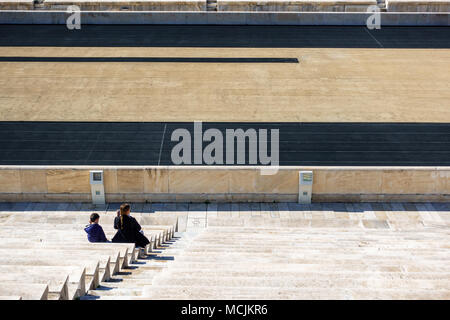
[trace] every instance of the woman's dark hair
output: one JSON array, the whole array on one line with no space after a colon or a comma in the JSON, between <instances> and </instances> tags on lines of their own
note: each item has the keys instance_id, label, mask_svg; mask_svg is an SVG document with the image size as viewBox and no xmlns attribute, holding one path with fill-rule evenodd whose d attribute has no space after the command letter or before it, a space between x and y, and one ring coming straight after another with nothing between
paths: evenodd
<instances>
[{"instance_id":1,"label":"woman's dark hair","mask_svg":"<svg viewBox=\"0 0 450 320\"><path fill-rule=\"evenodd\" d=\"M125 203L121 205L120 208L117 213L118 217L120 217L120 224L122 230L123 228L123 215L125 215L131 208L129 204Z\"/></svg>"},{"instance_id":2,"label":"woman's dark hair","mask_svg":"<svg viewBox=\"0 0 450 320\"><path fill-rule=\"evenodd\" d=\"M90 216L90 222L92 223L96 221L96 220L100 218L99 214L97 213L92 213Z\"/></svg>"}]
</instances>

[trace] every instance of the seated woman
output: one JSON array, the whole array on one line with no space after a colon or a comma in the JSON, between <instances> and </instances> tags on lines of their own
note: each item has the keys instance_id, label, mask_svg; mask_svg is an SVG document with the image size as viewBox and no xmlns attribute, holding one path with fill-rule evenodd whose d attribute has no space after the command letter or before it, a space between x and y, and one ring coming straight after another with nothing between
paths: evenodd
<instances>
[{"instance_id":1,"label":"seated woman","mask_svg":"<svg viewBox=\"0 0 450 320\"><path fill-rule=\"evenodd\" d=\"M129 204L122 204L120 208L117 213L117 216L114 221L114 228L118 230L111 242L124 243L135 243L136 246L140 247L144 247L151 242L145 237L141 231L141 227L134 217L130 217L131 208Z\"/></svg>"},{"instance_id":2,"label":"seated woman","mask_svg":"<svg viewBox=\"0 0 450 320\"><path fill-rule=\"evenodd\" d=\"M90 224L84 229L87 234L89 243L90 242L106 242L108 241L102 228L98 223L100 218L99 214L95 213L92 213L90 217Z\"/></svg>"}]
</instances>

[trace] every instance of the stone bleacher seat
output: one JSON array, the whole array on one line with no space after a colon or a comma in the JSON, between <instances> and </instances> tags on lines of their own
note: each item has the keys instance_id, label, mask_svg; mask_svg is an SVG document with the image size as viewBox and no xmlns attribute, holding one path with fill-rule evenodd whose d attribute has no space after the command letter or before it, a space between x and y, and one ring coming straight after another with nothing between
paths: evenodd
<instances>
[{"instance_id":1,"label":"stone bleacher seat","mask_svg":"<svg viewBox=\"0 0 450 320\"><path fill-rule=\"evenodd\" d=\"M20 297L20 299L29 300L48 300L48 285L42 284L37 284L21 283L19 286L15 283L7 284L9 283L5 283L0 286L0 296L7 297L13 297L14 299L18 299L15 297Z\"/></svg>"},{"instance_id":2,"label":"stone bleacher seat","mask_svg":"<svg viewBox=\"0 0 450 320\"><path fill-rule=\"evenodd\" d=\"M34 6L34 0L0 0L0 10L33 10Z\"/></svg>"},{"instance_id":3,"label":"stone bleacher seat","mask_svg":"<svg viewBox=\"0 0 450 320\"><path fill-rule=\"evenodd\" d=\"M2 269L3 273L0 281L8 280L11 281L11 279L33 283L45 283L49 284L50 291L52 291L50 284L63 287L64 282L57 278L60 277L68 276L67 287L67 299L71 300L82 296L89 288L86 287L86 268L82 267L68 266L40 266L2 265Z\"/></svg>"},{"instance_id":4,"label":"stone bleacher seat","mask_svg":"<svg viewBox=\"0 0 450 320\"><path fill-rule=\"evenodd\" d=\"M443 12L450 13L450 0L386 0L386 7L388 12Z\"/></svg>"},{"instance_id":5,"label":"stone bleacher seat","mask_svg":"<svg viewBox=\"0 0 450 320\"><path fill-rule=\"evenodd\" d=\"M366 12L368 6L377 4L377 0L262 0L218 0L218 11L262 11L285 12Z\"/></svg>"},{"instance_id":6,"label":"stone bleacher seat","mask_svg":"<svg viewBox=\"0 0 450 320\"><path fill-rule=\"evenodd\" d=\"M145 233L153 241L147 248L139 249L132 243L88 243L86 234L83 229L89 218L90 212L11 212L3 215L0 231L0 268L5 271L0 275L1 286L0 293L1 299L41 299L70 300L83 296L90 290L94 290L102 283L110 280L111 276L127 268L138 259L138 255L142 253L147 254L151 252L152 247L157 247L165 241L172 239L175 229L176 221L171 225L158 225L158 220L143 221ZM113 228L114 213L101 213L101 223L108 238L111 239L116 232ZM142 220L142 215L138 213L132 215L139 221Z\"/></svg>"},{"instance_id":7,"label":"stone bleacher seat","mask_svg":"<svg viewBox=\"0 0 450 320\"><path fill-rule=\"evenodd\" d=\"M76 5L80 7L81 11L206 11L206 0L134 0L130 1L122 0L45 0L43 3L43 8L49 10L66 10L68 6Z\"/></svg>"},{"instance_id":8,"label":"stone bleacher seat","mask_svg":"<svg viewBox=\"0 0 450 320\"><path fill-rule=\"evenodd\" d=\"M48 294L53 295L58 299L65 300L69 300L69 289L68 285L69 281L69 277L67 273L45 273L41 271L35 273L31 273L28 269L26 272L22 272L14 270L10 270L8 273L4 273L0 274L0 281L2 284L10 284L12 285L25 282L33 284L41 284L48 285Z\"/></svg>"},{"instance_id":9,"label":"stone bleacher seat","mask_svg":"<svg viewBox=\"0 0 450 320\"><path fill-rule=\"evenodd\" d=\"M377 5L377 0L217 0L217 10L228 12L232 11L239 12L363 12L367 11L368 6ZM185 11L202 12L207 10L207 0L134 0L130 1L122 0L45 0L39 4L39 10L49 10L66 11L69 6L76 5L83 11ZM388 12L450 12L450 0L386 0L386 8ZM0 10L34 10L34 0L0 0Z\"/></svg>"}]
</instances>

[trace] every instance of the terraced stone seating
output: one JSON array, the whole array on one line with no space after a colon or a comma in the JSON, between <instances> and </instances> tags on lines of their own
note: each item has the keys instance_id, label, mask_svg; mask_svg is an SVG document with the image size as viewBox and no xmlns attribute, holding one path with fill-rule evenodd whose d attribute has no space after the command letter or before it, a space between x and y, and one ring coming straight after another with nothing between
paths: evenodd
<instances>
[{"instance_id":1,"label":"terraced stone seating","mask_svg":"<svg viewBox=\"0 0 450 320\"><path fill-rule=\"evenodd\" d=\"M0 10L33 10L34 6L34 0L0 0Z\"/></svg>"},{"instance_id":2,"label":"terraced stone seating","mask_svg":"<svg viewBox=\"0 0 450 320\"><path fill-rule=\"evenodd\" d=\"M448 231L425 230L388 232L382 229L363 229L360 224L345 228L339 227L312 228L305 227L210 227L187 242L180 242L164 251L164 255L172 255L176 257L164 273L155 276L151 284L144 287L142 298L149 299L330 299L450 299L450 273L448 249Z\"/></svg>"},{"instance_id":3,"label":"terraced stone seating","mask_svg":"<svg viewBox=\"0 0 450 320\"><path fill-rule=\"evenodd\" d=\"M129 1L123 0L50 0L44 0L42 8L50 10L66 10L68 6L74 5L79 6L82 11L162 11L206 11L206 0L133 0Z\"/></svg>"},{"instance_id":4,"label":"terraced stone seating","mask_svg":"<svg viewBox=\"0 0 450 320\"><path fill-rule=\"evenodd\" d=\"M449 244L450 206L445 203L316 203L309 205L290 203L157 204L132 205L132 214L142 225L147 236L167 242L159 244L155 250L147 249L145 255L138 256L133 244L88 244L82 230L90 212L71 204L16 204L8 211L0 204L0 267L6 271L0 278L0 298L55 299L78 297L83 300L112 299L368 299L450 299L450 265ZM110 205L101 213L101 223L109 237L114 234L112 223L118 205ZM207 220L204 227L189 228L189 220L196 218ZM180 227L184 233L173 233Z\"/></svg>"},{"instance_id":5,"label":"terraced stone seating","mask_svg":"<svg viewBox=\"0 0 450 320\"><path fill-rule=\"evenodd\" d=\"M392 12L446 12L446 13L450 12L450 0L386 0L386 5L387 11Z\"/></svg>"},{"instance_id":6,"label":"terraced stone seating","mask_svg":"<svg viewBox=\"0 0 450 320\"><path fill-rule=\"evenodd\" d=\"M134 0L130 1L122 0L45 0L35 4L33 0L0 0L0 10L49 10L66 11L69 6L76 5L83 11L187 11L200 12L207 11L207 0ZM368 6L377 5L378 0L261 0L217 0L217 11L221 11L228 12L232 11L241 12L300 12L363 12L367 11ZM450 0L385 0L387 12L450 12Z\"/></svg>"},{"instance_id":7,"label":"terraced stone seating","mask_svg":"<svg viewBox=\"0 0 450 320\"><path fill-rule=\"evenodd\" d=\"M261 1L257 0L218 0L218 11L254 11L295 12L365 12L368 6L377 4L377 0L265 0Z\"/></svg>"},{"instance_id":8,"label":"terraced stone seating","mask_svg":"<svg viewBox=\"0 0 450 320\"><path fill-rule=\"evenodd\" d=\"M173 237L176 225L145 225L146 234L152 242L146 248L138 249L134 244L122 243L88 243L84 227L89 218L90 212L12 212L1 212L0 227L0 267L3 271L0 277L0 297L7 299L47 299L64 300L73 299L83 296L90 290L97 288L101 283L111 280L112 276L127 269L139 258L145 256ZM115 233L112 224L115 214L110 214L101 213L101 223L108 238L111 239ZM140 214L133 214L138 219L142 218Z\"/></svg>"}]
</instances>

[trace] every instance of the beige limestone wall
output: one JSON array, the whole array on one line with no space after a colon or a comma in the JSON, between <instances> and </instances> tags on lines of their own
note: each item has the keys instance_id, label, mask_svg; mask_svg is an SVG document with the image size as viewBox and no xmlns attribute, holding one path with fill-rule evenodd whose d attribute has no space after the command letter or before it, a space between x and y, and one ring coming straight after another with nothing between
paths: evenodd
<instances>
[{"instance_id":1,"label":"beige limestone wall","mask_svg":"<svg viewBox=\"0 0 450 320\"><path fill-rule=\"evenodd\" d=\"M450 12L450 0L386 0L386 7L388 12L446 12L446 13Z\"/></svg>"},{"instance_id":2,"label":"beige limestone wall","mask_svg":"<svg viewBox=\"0 0 450 320\"><path fill-rule=\"evenodd\" d=\"M298 171L303 170L314 170L313 194L313 201L450 201L450 167L444 167L306 167L283 167L274 175L261 175L258 167L175 167L169 166L151 167L54 167L15 166L2 166L0 170L0 201L91 201L89 179L89 169L103 169L106 197L107 201L146 201L150 202L171 201L296 201L298 193Z\"/></svg>"},{"instance_id":3,"label":"beige limestone wall","mask_svg":"<svg viewBox=\"0 0 450 320\"><path fill-rule=\"evenodd\" d=\"M34 0L0 0L0 10L33 10L34 6Z\"/></svg>"},{"instance_id":4,"label":"beige limestone wall","mask_svg":"<svg viewBox=\"0 0 450 320\"><path fill-rule=\"evenodd\" d=\"M45 0L42 7L47 10L66 10L68 6L75 5L79 6L82 11L206 11L206 0L133 0L129 1L121 0Z\"/></svg>"},{"instance_id":5,"label":"beige limestone wall","mask_svg":"<svg viewBox=\"0 0 450 320\"><path fill-rule=\"evenodd\" d=\"M368 6L377 4L377 0L262 0L218 0L218 11L252 11L289 12L366 12Z\"/></svg>"}]
</instances>

